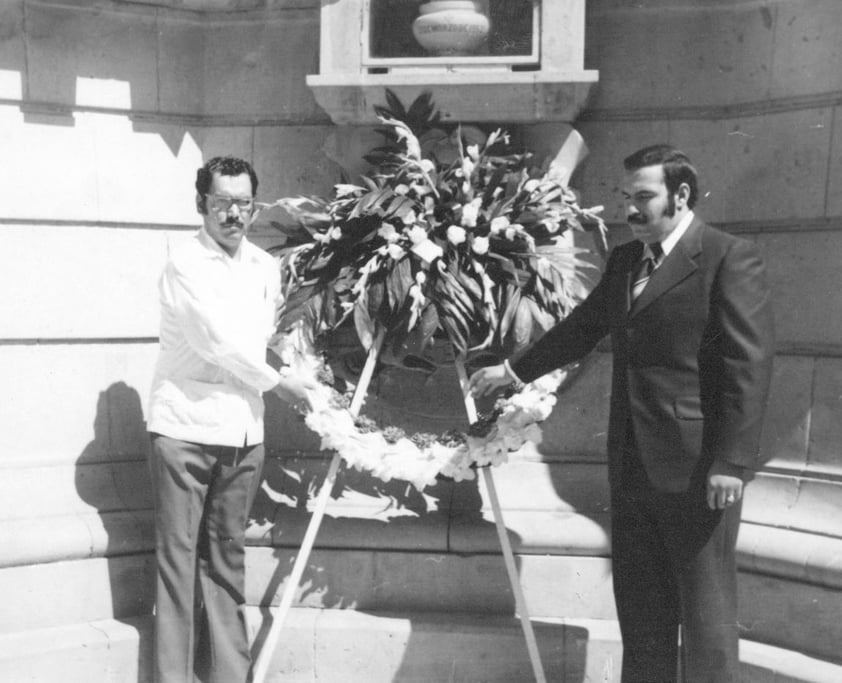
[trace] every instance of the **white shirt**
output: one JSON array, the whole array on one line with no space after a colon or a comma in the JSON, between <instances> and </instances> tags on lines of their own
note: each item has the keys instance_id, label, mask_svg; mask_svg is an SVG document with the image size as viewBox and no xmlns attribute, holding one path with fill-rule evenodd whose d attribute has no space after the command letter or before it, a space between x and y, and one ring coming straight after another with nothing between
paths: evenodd
<instances>
[{"instance_id":1,"label":"white shirt","mask_svg":"<svg viewBox=\"0 0 842 683\"><path fill-rule=\"evenodd\" d=\"M161 311L160 348L148 410L148 430L181 440L207 444L238 447L263 442L263 394L278 383L281 375L266 362L266 346L274 331L275 315L280 296L280 271L274 257L244 239L232 258L203 230L171 255L159 282Z\"/></svg>"}]
</instances>

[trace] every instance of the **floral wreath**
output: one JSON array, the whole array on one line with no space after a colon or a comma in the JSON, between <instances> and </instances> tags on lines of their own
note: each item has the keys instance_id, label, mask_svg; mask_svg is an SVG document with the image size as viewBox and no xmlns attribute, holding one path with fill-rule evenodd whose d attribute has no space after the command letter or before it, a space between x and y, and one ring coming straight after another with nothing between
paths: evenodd
<instances>
[{"instance_id":1,"label":"floral wreath","mask_svg":"<svg viewBox=\"0 0 842 683\"><path fill-rule=\"evenodd\" d=\"M542 434L538 424L548 418L556 402L556 392L567 375L566 370L557 370L497 400L492 414L474 423L467 433L451 430L439 435L424 433L408 435L395 426L382 428L369 418L353 416L349 409L351 391L340 392L334 385L332 373L324 358L313 349L301 327L282 336L276 348L284 364L283 372L315 381L316 388L308 393L312 409L304 417L306 425L321 437L321 450L336 450L348 465L360 471L367 471L385 482L395 479L409 481L419 490L434 483L439 474L458 481L474 479L477 466L498 465L507 462L509 452L518 449L528 441L540 443Z\"/></svg>"},{"instance_id":2,"label":"floral wreath","mask_svg":"<svg viewBox=\"0 0 842 683\"><path fill-rule=\"evenodd\" d=\"M375 168L359 184L336 184L332 198L308 197L284 198L260 208L281 207L293 223L272 222L288 239L279 252L285 296L272 345L284 361L284 372L316 381L305 423L321 437L321 448L336 450L348 464L384 480L405 479L421 490L441 474L458 480L473 478L475 466L498 465L527 441L541 442L540 423L550 415L566 371L558 370L498 399L491 414L475 422L467 432L407 435L395 427L383 427L357 413L376 362L399 364L421 353L437 337L449 340L463 381L465 363L481 356L498 361L522 350L569 313L586 292L587 273L596 267L564 238L569 230L592 230L599 255L605 255L605 227L598 215L602 208L582 209L565 182L574 168L560 157L536 169L529 154L511 154L509 136L499 129L487 134L477 128L442 124L427 92L407 108L387 89L388 107L375 107L386 143L365 157ZM338 378L321 347L330 350L331 333L352 326L368 361L361 376L341 370Z\"/></svg>"}]
</instances>

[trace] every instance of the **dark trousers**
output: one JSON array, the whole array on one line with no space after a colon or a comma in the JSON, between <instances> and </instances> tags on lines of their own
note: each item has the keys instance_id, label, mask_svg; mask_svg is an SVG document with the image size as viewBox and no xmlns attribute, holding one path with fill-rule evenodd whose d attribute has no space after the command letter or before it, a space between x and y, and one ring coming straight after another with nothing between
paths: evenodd
<instances>
[{"instance_id":1,"label":"dark trousers","mask_svg":"<svg viewBox=\"0 0 842 683\"><path fill-rule=\"evenodd\" d=\"M264 458L264 445L231 448L186 442L152 433L151 469L155 509L157 577L155 612L154 667L156 683L246 683L251 663L244 609L245 601L245 532L249 511L258 487Z\"/></svg>"},{"instance_id":2,"label":"dark trousers","mask_svg":"<svg viewBox=\"0 0 842 683\"><path fill-rule=\"evenodd\" d=\"M682 494L659 493L649 483L634 453L625 461L623 481L612 493L612 556L615 598L623 643L622 683L673 683L681 679L686 683L736 683L739 679L737 608L737 581L735 551L741 511L740 503L723 510L708 509L704 485ZM682 638L680 665L683 677L679 679L679 624Z\"/></svg>"}]
</instances>

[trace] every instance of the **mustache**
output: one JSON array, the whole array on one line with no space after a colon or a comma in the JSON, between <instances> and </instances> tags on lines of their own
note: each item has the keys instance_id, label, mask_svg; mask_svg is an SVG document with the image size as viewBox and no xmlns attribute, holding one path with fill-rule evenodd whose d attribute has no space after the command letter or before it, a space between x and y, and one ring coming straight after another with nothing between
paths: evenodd
<instances>
[{"instance_id":1,"label":"mustache","mask_svg":"<svg viewBox=\"0 0 842 683\"><path fill-rule=\"evenodd\" d=\"M627 217L627 223L632 224L644 225L647 222L645 217L639 214L635 214Z\"/></svg>"},{"instance_id":2,"label":"mustache","mask_svg":"<svg viewBox=\"0 0 842 683\"><path fill-rule=\"evenodd\" d=\"M242 227L244 223L240 220L234 219L227 219L222 225L225 227Z\"/></svg>"}]
</instances>

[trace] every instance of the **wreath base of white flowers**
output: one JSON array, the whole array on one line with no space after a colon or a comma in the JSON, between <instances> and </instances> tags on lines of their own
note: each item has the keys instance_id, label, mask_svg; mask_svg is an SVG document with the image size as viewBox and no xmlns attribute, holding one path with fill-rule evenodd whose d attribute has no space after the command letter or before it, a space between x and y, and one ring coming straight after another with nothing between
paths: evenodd
<instances>
[{"instance_id":1,"label":"wreath base of white flowers","mask_svg":"<svg viewBox=\"0 0 842 683\"><path fill-rule=\"evenodd\" d=\"M334 387L319 380L326 375L325 362L315 350L300 327L281 338L275 349L285 364L282 372L307 381L315 387L307 393L312 410L305 415L305 424L321 437L321 450L335 450L350 467L367 472L384 481L395 479L410 482L419 490L434 484L438 476L449 477L457 481L474 479L476 467L507 463L509 452L519 449L527 442L540 443L542 436L539 424L548 418L557 400L556 393L568 373L564 370L554 371L525 386L514 394L497 400L495 404L496 418L485 436L463 434L447 436L420 445L411 437L403 435L395 439L387 439L382 428L371 429L371 420L364 429L346 406L336 400L341 396Z\"/></svg>"}]
</instances>

